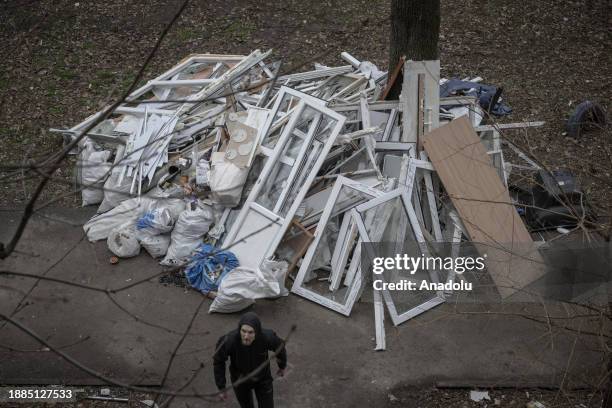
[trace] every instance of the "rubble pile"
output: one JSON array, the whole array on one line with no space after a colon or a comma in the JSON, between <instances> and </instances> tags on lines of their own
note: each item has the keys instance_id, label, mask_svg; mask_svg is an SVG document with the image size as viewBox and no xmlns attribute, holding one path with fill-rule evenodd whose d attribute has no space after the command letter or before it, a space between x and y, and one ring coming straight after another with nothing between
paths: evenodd
<instances>
[{"instance_id":1,"label":"rubble pile","mask_svg":"<svg viewBox=\"0 0 612 408\"><path fill-rule=\"evenodd\" d=\"M479 78L447 81L439 77L439 61L403 61L396 71L404 74L399 100L386 100L389 88L398 78L344 52L341 57L349 64L332 68L317 63L312 71L279 75L280 63L267 61L271 52L254 51L249 56L193 54L137 90L107 119L99 123L79 144L77 172L82 186L83 205L99 204L98 214L84 226L90 241L107 239L109 248L117 257L136 256L142 247L163 265L184 267L189 282L200 291L217 294L210 311L235 312L251 305L257 298L284 296L290 283L292 292L348 316L362 294L373 297L376 323L376 349L384 349L384 305L396 326L443 302L461 276L453 270L425 270L408 276L410 280L449 284L433 291L403 291L400 296L390 289L370 290L372 280L400 283L399 273L372 274L362 242L414 243L418 257L433 252L431 242L532 242L508 192L508 176L514 167L535 172L540 169L512 145L503 146L498 127L480 124L488 112L508 113L495 87L479 85ZM510 277L490 266L488 270L503 297L523 286L540 276L524 270ZM101 113L61 132L73 139ZM515 166L503 160L505 148L514 149L524 162ZM507 129L540 126L540 122L505 125Z\"/></svg>"}]
</instances>

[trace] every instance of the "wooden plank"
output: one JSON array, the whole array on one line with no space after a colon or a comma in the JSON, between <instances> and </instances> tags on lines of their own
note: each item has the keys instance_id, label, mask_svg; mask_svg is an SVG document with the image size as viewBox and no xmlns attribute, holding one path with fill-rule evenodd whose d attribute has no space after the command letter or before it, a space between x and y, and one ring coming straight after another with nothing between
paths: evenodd
<instances>
[{"instance_id":1,"label":"wooden plank","mask_svg":"<svg viewBox=\"0 0 612 408\"><path fill-rule=\"evenodd\" d=\"M542 258L536 248L530 235L515 209L507 189L501 180L478 136L466 117L461 117L440 128L435 129L424 137L424 147L436 171L458 212L471 240L476 246L481 255L487 254L487 268L502 297L506 298L542 276L544 271Z\"/></svg>"}]
</instances>

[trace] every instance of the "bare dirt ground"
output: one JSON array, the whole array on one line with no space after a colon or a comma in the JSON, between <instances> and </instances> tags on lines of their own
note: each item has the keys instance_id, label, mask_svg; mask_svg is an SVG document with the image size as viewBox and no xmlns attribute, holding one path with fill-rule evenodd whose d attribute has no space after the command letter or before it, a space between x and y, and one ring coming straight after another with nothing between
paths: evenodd
<instances>
[{"instance_id":1,"label":"bare dirt ground","mask_svg":"<svg viewBox=\"0 0 612 408\"><path fill-rule=\"evenodd\" d=\"M612 19L608 0L542 0L535 2L512 0L442 1L440 56L443 77L482 76L484 82L504 87L504 99L515 111L501 122L544 120L547 125L538 130L507 135L550 168L567 167L578 173L588 196L604 218L612 212L612 132L609 127L572 140L565 133L565 122L576 105L587 98L601 103L610 114ZM110 0L104 1L0 1L0 166L40 160L61 148L61 138L47 129L73 126L118 97L127 88L165 23L171 18L179 3L175 1ZM274 48L274 55L299 71L310 69L315 61L332 65L342 65L339 55L342 50L387 69L389 25L389 1L378 0L282 1L194 1L172 30L144 76L148 79L173 65L186 55L198 52L245 54L256 48ZM466 390L425 390L397 389L389 399L389 407L485 406L470 402ZM534 390L528 398L523 390L498 390L491 394L504 406L524 406L529 400L538 398L548 406L582 407L597 402L586 391L573 394ZM33 173L0 171L0 207L20 207L32 194L37 178ZM71 193L73 160L67 160L46 189L40 203L64 196L54 204L69 207L80 206L80 197Z\"/></svg>"},{"instance_id":2,"label":"bare dirt ground","mask_svg":"<svg viewBox=\"0 0 612 408\"><path fill-rule=\"evenodd\" d=\"M485 82L503 87L505 100L515 111L501 121L545 120L548 124L541 129L506 134L550 168L569 167L578 174L591 201L598 205L600 215L609 216L611 207L612 135L611 129L586 134L577 141L566 136L564 124L577 103L587 99L598 101L609 110L610 56L612 29L609 4L606 0L559 1L545 0L536 2L467 0L442 2L440 54L443 77L481 76ZM178 5L176 1L36 1L7 1L0 3L0 134L3 143L0 152L0 161L4 164L35 161L57 150L61 144L60 136L48 132L48 128L72 126L119 96L128 86L164 24L171 18ZM311 1L219 1L193 2L170 33L144 76L149 78L170 67L189 53L201 52L245 54L256 48L274 49L274 56L298 71L311 69L313 61L334 65L344 64L339 57L340 51L348 51L358 58L370 60L387 69L389 1ZM1 206L18 207L31 194L36 176L18 173L1 174ZM72 164L69 160L56 174L58 180L46 189L42 202L68 193L57 205L79 206L79 198L72 194Z\"/></svg>"}]
</instances>

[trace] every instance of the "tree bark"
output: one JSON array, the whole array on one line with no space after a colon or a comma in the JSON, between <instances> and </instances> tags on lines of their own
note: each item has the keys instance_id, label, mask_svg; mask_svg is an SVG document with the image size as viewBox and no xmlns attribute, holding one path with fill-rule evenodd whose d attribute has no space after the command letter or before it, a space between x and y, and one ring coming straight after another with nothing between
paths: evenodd
<instances>
[{"instance_id":1,"label":"tree bark","mask_svg":"<svg viewBox=\"0 0 612 408\"><path fill-rule=\"evenodd\" d=\"M438 60L438 42L440 23L440 0L391 0L391 19L390 37L389 72L393 71L402 56L406 56L406 60ZM391 99L397 98L401 89L401 81L397 80L387 97Z\"/></svg>"}]
</instances>

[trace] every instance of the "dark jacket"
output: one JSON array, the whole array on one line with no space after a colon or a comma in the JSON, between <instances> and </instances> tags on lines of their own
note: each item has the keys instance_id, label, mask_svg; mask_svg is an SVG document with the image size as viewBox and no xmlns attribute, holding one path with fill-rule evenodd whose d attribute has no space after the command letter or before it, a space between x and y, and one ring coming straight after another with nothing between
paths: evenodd
<instances>
[{"instance_id":1,"label":"dark jacket","mask_svg":"<svg viewBox=\"0 0 612 408\"><path fill-rule=\"evenodd\" d=\"M284 369L287 364L287 357L283 340L278 337L274 331L261 328L261 322L255 313L249 312L241 317L238 328L219 338L216 348L217 351L214 356L214 369L215 381L218 389L223 389L226 385L225 367L227 358L230 357L230 375L232 383L241 377L249 374L268 359L268 351L275 352L281 347L281 351L276 355L279 369ZM240 335L240 327L245 324L251 326L255 331L255 338L251 346L243 346ZM272 379L269 363L249 380L253 383Z\"/></svg>"}]
</instances>

